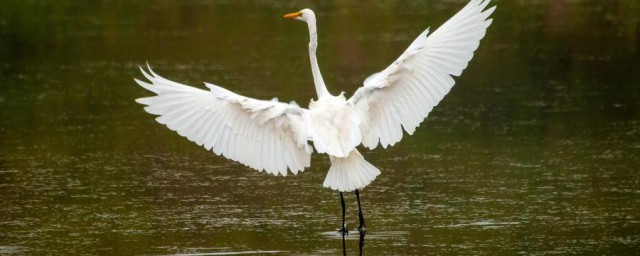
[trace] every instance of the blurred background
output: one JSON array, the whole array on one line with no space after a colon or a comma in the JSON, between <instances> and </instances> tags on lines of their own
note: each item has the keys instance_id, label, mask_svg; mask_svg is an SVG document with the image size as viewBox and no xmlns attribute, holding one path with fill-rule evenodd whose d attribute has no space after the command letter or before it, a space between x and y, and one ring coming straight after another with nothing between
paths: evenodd
<instances>
[{"instance_id":1,"label":"blurred background","mask_svg":"<svg viewBox=\"0 0 640 256\"><path fill-rule=\"evenodd\" d=\"M466 1L439 0L419 1L240 1L2 0L0 4L0 254L52 254L157 255L176 254L221 255L240 253L292 255L334 255L344 253L341 238L334 230L340 226L339 193L321 187L330 163L325 155L314 155L312 166L298 176L274 177L214 155L155 122L133 99L150 95L132 81L142 77L137 67L149 63L157 73L169 79L203 88L202 81L214 83L246 96L297 102L303 107L315 96L307 53L308 32L304 23L282 19L281 15L308 7L315 10L319 24L319 63L330 92L352 94L367 76L388 66L426 26L434 30L465 5ZM366 158L382 170L382 175L362 192L363 208L369 229L362 254L375 255L634 255L640 250L640 1L537 0L495 1L494 21L471 62L454 87L416 132L391 148L364 152ZM355 196L347 194L348 226L357 227ZM358 235L350 234L345 243L348 255L358 254Z\"/></svg>"}]
</instances>

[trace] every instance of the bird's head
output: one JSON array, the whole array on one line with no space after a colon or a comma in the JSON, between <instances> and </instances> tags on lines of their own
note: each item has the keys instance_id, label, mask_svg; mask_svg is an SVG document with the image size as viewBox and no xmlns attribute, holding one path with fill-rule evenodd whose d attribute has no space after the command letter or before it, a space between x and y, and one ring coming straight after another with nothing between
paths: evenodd
<instances>
[{"instance_id":1,"label":"bird's head","mask_svg":"<svg viewBox=\"0 0 640 256\"><path fill-rule=\"evenodd\" d=\"M313 11L309 9L304 9L300 11L287 14L284 15L283 18L300 20L308 23L314 21L315 21L315 15Z\"/></svg>"}]
</instances>

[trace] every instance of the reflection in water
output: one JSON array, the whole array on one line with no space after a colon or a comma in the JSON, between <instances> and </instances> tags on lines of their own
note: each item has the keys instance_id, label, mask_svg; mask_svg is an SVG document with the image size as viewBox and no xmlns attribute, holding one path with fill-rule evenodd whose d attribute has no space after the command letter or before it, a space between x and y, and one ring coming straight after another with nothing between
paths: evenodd
<instances>
[{"instance_id":1,"label":"reflection in water","mask_svg":"<svg viewBox=\"0 0 640 256\"><path fill-rule=\"evenodd\" d=\"M366 230L359 230L359 255L363 255L363 250L365 242L365 240Z\"/></svg>"},{"instance_id":2,"label":"reflection in water","mask_svg":"<svg viewBox=\"0 0 640 256\"><path fill-rule=\"evenodd\" d=\"M342 245L343 255L346 256L347 254L346 243L346 239L345 237L348 233L341 230L339 232L341 233L342 237Z\"/></svg>"},{"instance_id":3,"label":"reflection in water","mask_svg":"<svg viewBox=\"0 0 640 256\"><path fill-rule=\"evenodd\" d=\"M363 250L365 242L365 238L367 231L365 230L359 230L358 233L359 237L358 250L359 248L358 255L363 255ZM346 237L349 236L349 232L339 232L341 233L342 241L342 245L343 255L346 256L347 254Z\"/></svg>"},{"instance_id":4,"label":"reflection in water","mask_svg":"<svg viewBox=\"0 0 640 256\"><path fill-rule=\"evenodd\" d=\"M350 247L352 252L354 248L349 246L349 241L358 240L358 254L363 255L364 248L365 244L365 238L374 241L388 240L393 241L403 241L409 238L408 237L409 233L405 231L378 231L371 233L367 233L370 232L366 230L362 230L357 232L357 237L355 232L349 232L345 233L337 231L322 232L321 234L325 237L334 240L341 240L342 249L343 255L347 255ZM355 244L351 244L351 246L355 246Z\"/></svg>"},{"instance_id":5,"label":"reflection in water","mask_svg":"<svg viewBox=\"0 0 640 256\"><path fill-rule=\"evenodd\" d=\"M236 252L224 252L202 253L187 253L173 254L169 256L213 256L234 255L255 255L276 254L280 254L285 253L282 251L240 251Z\"/></svg>"}]
</instances>

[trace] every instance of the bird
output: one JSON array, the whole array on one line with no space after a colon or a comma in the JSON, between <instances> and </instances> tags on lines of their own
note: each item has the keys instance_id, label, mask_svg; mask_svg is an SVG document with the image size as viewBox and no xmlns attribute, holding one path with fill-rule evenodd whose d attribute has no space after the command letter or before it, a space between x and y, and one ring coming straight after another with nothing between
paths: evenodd
<instances>
[{"instance_id":1,"label":"bird","mask_svg":"<svg viewBox=\"0 0 640 256\"><path fill-rule=\"evenodd\" d=\"M288 172L295 174L310 166L311 154L315 152L328 155L331 165L323 183L323 187L338 191L341 199L342 221L339 231L343 233L348 232L345 219L345 205L343 193L355 191L357 202L359 222L358 231L366 230L360 199L360 191L380 175L381 171L366 160L357 148L360 144L371 150L379 146L386 148L400 142L405 132L411 136L432 110L450 90L455 83L454 77L459 76L468 65L492 21L490 17L497 6L487 7L491 0L471 0L463 8L429 35L429 27L421 33L397 59L381 71L370 75L350 98L346 98L343 92L336 95L329 92L321 74L316 53L318 46L318 36L315 13L308 8L284 15L283 18L302 21L308 25L309 39L308 49L312 76L317 98L311 99L307 108L302 107L294 102L286 103L276 100L260 100L240 95L215 84L205 83L208 91L169 80L155 73L147 62L147 71L140 66L141 73L149 81L144 81L134 78L135 82L156 95L136 99L148 113L157 116L155 120L207 150L256 170L275 175L287 176Z\"/></svg>"}]
</instances>

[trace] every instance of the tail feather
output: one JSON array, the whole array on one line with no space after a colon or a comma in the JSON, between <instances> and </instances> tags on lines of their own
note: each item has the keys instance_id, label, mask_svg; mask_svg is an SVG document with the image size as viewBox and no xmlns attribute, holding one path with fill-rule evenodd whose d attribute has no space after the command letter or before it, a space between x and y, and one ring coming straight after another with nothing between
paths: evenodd
<instances>
[{"instance_id":1,"label":"tail feather","mask_svg":"<svg viewBox=\"0 0 640 256\"><path fill-rule=\"evenodd\" d=\"M352 191L356 189L360 189L368 185L380 174L380 170L366 161L362 155L357 150L353 150L346 158L331 157L332 164L326 177L323 184L324 187L345 192Z\"/></svg>"}]
</instances>

